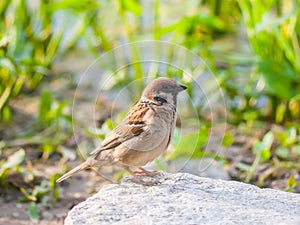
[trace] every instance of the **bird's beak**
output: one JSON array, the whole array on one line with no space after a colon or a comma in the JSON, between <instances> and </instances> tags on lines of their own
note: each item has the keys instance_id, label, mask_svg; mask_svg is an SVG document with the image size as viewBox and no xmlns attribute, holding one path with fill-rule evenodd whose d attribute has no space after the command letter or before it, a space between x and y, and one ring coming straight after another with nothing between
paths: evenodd
<instances>
[{"instance_id":1,"label":"bird's beak","mask_svg":"<svg viewBox=\"0 0 300 225\"><path fill-rule=\"evenodd\" d=\"M180 91L186 90L188 88L186 86L179 84L178 86L182 89Z\"/></svg>"}]
</instances>

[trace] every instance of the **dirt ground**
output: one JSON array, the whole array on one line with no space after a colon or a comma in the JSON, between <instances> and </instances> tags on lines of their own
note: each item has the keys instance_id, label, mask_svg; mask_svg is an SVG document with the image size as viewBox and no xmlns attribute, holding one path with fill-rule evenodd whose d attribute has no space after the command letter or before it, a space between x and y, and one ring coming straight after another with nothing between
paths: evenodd
<instances>
[{"instance_id":1,"label":"dirt ground","mask_svg":"<svg viewBox=\"0 0 300 225\"><path fill-rule=\"evenodd\" d=\"M85 200L94 193L100 190L102 186L111 183L104 180L100 177L93 171L85 171L75 176L67 181L63 182L59 185L61 188L61 195L60 200L54 203L50 204L37 203L38 205L40 215L40 219L38 223L31 222L28 216L27 212L29 203L20 203L18 199L22 195L16 195L16 191L11 192L6 195L6 200L2 198L0 206L0 224L11 225L25 225L30 224L53 225L61 225L66 217L69 210L76 205L81 202ZM79 160L73 162L72 165L79 163Z\"/></svg>"}]
</instances>

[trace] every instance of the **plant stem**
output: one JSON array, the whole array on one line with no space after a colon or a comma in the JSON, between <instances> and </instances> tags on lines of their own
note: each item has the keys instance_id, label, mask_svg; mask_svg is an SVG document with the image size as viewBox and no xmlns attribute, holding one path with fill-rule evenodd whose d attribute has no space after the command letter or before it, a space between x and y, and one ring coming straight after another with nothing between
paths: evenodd
<instances>
[{"instance_id":1,"label":"plant stem","mask_svg":"<svg viewBox=\"0 0 300 225\"><path fill-rule=\"evenodd\" d=\"M252 179L254 175L256 169L259 164L259 163L261 159L261 157L259 153L257 153L254 161L248 172L248 174L245 180L246 183L249 183Z\"/></svg>"}]
</instances>

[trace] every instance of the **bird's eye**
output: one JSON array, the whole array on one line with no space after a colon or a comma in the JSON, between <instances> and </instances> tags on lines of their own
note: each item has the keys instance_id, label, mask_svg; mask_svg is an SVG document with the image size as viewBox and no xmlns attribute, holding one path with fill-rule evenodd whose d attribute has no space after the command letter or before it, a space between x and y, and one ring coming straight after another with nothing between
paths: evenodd
<instances>
[{"instance_id":1,"label":"bird's eye","mask_svg":"<svg viewBox=\"0 0 300 225\"><path fill-rule=\"evenodd\" d=\"M167 101L167 100L161 97L156 96L155 98L154 96L154 100L159 102L162 103L166 103Z\"/></svg>"}]
</instances>

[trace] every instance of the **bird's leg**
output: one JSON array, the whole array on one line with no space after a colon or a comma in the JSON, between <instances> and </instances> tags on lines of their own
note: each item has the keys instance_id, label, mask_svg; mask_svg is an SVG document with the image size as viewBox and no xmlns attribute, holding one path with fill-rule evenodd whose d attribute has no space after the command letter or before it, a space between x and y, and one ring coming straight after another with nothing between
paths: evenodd
<instances>
[{"instance_id":1,"label":"bird's leg","mask_svg":"<svg viewBox=\"0 0 300 225\"><path fill-rule=\"evenodd\" d=\"M134 177L131 180L131 182L138 184L140 184L146 186L152 186L156 185L160 183L159 181L147 181L141 180L143 179L139 176L135 174L136 173L132 171L129 167L125 167L125 169Z\"/></svg>"},{"instance_id":2,"label":"bird's leg","mask_svg":"<svg viewBox=\"0 0 300 225\"><path fill-rule=\"evenodd\" d=\"M149 171L143 168L144 167L139 167L139 171L134 171L133 173L136 175L145 175L151 177L158 176L156 175L161 175L161 173L157 171L153 170L155 171Z\"/></svg>"}]
</instances>

